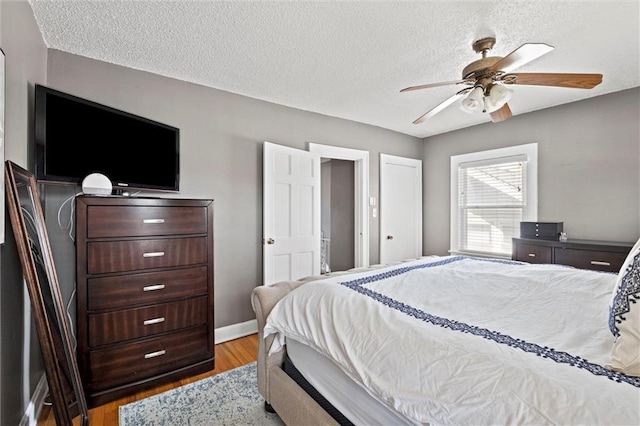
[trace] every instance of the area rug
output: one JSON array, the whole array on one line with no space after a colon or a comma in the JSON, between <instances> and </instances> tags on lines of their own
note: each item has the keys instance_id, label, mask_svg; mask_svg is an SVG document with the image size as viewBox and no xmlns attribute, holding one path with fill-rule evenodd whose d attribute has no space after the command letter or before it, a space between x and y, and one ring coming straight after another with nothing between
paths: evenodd
<instances>
[{"instance_id":1,"label":"area rug","mask_svg":"<svg viewBox=\"0 0 640 426\"><path fill-rule=\"evenodd\" d=\"M223 426L258 425L279 426L284 424L276 414L269 413L264 410L264 399L258 394L256 363L248 364L135 402L119 407L119 424L123 426L146 425L150 426L171 425L219 425Z\"/></svg>"}]
</instances>

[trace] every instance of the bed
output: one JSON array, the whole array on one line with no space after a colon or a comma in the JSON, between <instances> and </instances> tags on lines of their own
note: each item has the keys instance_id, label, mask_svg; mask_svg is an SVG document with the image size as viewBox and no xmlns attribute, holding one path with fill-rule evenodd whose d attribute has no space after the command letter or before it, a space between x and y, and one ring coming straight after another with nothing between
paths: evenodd
<instances>
[{"instance_id":1,"label":"bed","mask_svg":"<svg viewBox=\"0 0 640 426\"><path fill-rule=\"evenodd\" d=\"M258 386L267 408L273 408L287 425L305 424L640 424L640 319L638 298L640 289L640 240L631 252L619 274L589 271L557 265L536 265L511 261L460 256L433 256L257 287L251 296L259 327Z\"/></svg>"}]
</instances>

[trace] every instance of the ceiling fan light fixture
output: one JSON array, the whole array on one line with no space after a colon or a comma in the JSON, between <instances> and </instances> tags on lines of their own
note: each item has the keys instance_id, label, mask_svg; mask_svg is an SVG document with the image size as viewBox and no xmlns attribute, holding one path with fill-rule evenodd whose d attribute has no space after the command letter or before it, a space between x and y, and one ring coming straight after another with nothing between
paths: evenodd
<instances>
[{"instance_id":1,"label":"ceiling fan light fixture","mask_svg":"<svg viewBox=\"0 0 640 426\"><path fill-rule=\"evenodd\" d=\"M471 91L467 97L462 101L461 106L462 109L467 112L474 112L478 111L482 108L484 92L482 86L475 86Z\"/></svg>"},{"instance_id":2,"label":"ceiling fan light fixture","mask_svg":"<svg viewBox=\"0 0 640 426\"><path fill-rule=\"evenodd\" d=\"M503 57L495 56L490 57L486 54L492 49L495 43L495 37L486 37L476 41L471 45L474 51L481 54L482 58L472 62L463 68L461 80L448 81L412 86L404 88L399 92L405 92L454 84L467 86L412 122L417 125L432 117L449 106L461 99L459 106L460 110L470 113L480 112L490 113L492 122L503 121L511 117L512 113L508 103L512 96L512 85L560 87L580 89L590 89L602 83L602 74L574 73L521 73L511 74L514 70L554 50L553 46L543 43L526 43L522 45Z\"/></svg>"},{"instance_id":3,"label":"ceiling fan light fixture","mask_svg":"<svg viewBox=\"0 0 640 426\"><path fill-rule=\"evenodd\" d=\"M498 84L494 83L488 87L488 94L485 98L485 106L486 112L490 113L496 111L501 108L511 99L513 93L513 89L509 88L502 84Z\"/></svg>"}]
</instances>

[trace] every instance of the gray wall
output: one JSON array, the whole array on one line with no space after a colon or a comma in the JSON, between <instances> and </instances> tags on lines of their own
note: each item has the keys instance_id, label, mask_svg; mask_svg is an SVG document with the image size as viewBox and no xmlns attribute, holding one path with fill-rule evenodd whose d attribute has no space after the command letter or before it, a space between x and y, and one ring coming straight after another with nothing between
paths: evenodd
<instances>
[{"instance_id":1,"label":"gray wall","mask_svg":"<svg viewBox=\"0 0 640 426\"><path fill-rule=\"evenodd\" d=\"M354 162L346 160L331 160L331 232L330 255L331 261L330 266L332 271L346 270L354 267L355 257L354 247L355 243L354 237L355 227L354 213L355 209L354 200L355 196L354 189Z\"/></svg>"},{"instance_id":2,"label":"gray wall","mask_svg":"<svg viewBox=\"0 0 640 426\"><path fill-rule=\"evenodd\" d=\"M423 191L424 199L424 220L423 245L425 254L446 254L449 247L450 195L449 185L450 171L450 156L460 154L532 142L538 142L538 221L562 221L569 238L623 241L636 241L640 234L640 87L514 117L501 123L489 123L432 137L425 139L423 166L425 175Z\"/></svg>"},{"instance_id":3,"label":"gray wall","mask_svg":"<svg viewBox=\"0 0 640 426\"><path fill-rule=\"evenodd\" d=\"M325 238L330 239L329 266L331 271L347 270L354 267L355 261L355 254L354 250L355 242L354 236L355 230L355 188L355 166L353 161L332 159L321 162L321 229Z\"/></svg>"},{"instance_id":4,"label":"gray wall","mask_svg":"<svg viewBox=\"0 0 640 426\"><path fill-rule=\"evenodd\" d=\"M22 272L10 223L7 217L5 223L5 241L0 250L0 425L18 425L36 385L44 371L35 329L28 314L25 321L24 303L30 304L25 292ZM0 46L4 52L6 61L5 138L5 158L27 168L28 142L31 138L32 108L34 83L46 83L46 70L47 50L37 26L30 6L27 1L0 1ZM29 355L23 361L23 350Z\"/></svg>"},{"instance_id":5,"label":"gray wall","mask_svg":"<svg viewBox=\"0 0 640 426\"><path fill-rule=\"evenodd\" d=\"M152 74L114 65L59 51L49 50L47 83L50 87L181 128L181 190L179 194L165 194L169 197L205 197L214 199L215 303L215 326L220 327L244 322L256 318L250 306L250 291L262 282L262 142L266 141L303 149L311 142L370 151L370 195L378 197L378 157L380 152L413 158L422 158L423 140L376 127L294 109ZM378 221L371 219L370 261L375 264L378 260ZM54 212L65 196L50 198L47 192L47 204ZM62 240L58 249L74 250L71 242Z\"/></svg>"},{"instance_id":6,"label":"gray wall","mask_svg":"<svg viewBox=\"0 0 640 426\"><path fill-rule=\"evenodd\" d=\"M331 176L332 160L328 159L321 159L321 236L327 239L331 239L331 187L332 181ZM331 254L328 248L328 257L327 262L331 269Z\"/></svg>"}]
</instances>

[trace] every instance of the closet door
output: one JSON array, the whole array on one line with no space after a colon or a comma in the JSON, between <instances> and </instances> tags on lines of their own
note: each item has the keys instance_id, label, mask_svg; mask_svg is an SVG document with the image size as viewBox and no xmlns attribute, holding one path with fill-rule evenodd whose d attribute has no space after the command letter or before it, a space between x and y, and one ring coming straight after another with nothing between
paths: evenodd
<instances>
[{"instance_id":1,"label":"closet door","mask_svg":"<svg viewBox=\"0 0 640 426\"><path fill-rule=\"evenodd\" d=\"M414 159L394 156L380 153L380 263L386 263L419 257L422 255L422 161Z\"/></svg>"}]
</instances>

